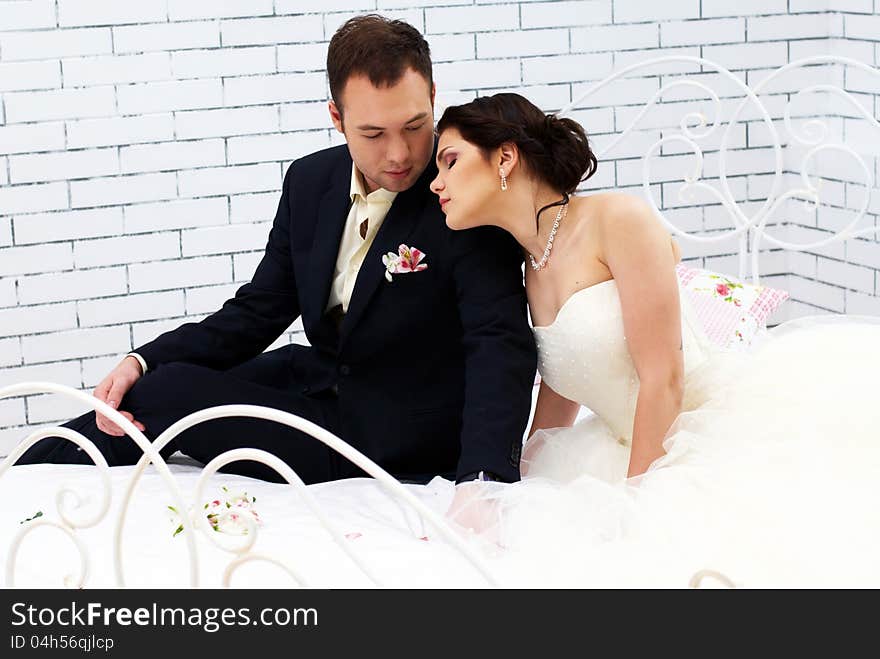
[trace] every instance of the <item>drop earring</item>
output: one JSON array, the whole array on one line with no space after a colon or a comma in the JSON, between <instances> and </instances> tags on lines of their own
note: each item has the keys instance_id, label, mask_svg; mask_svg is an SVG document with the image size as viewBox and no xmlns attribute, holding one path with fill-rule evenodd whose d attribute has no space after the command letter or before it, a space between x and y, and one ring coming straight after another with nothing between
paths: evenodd
<instances>
[{"instance_id":1,"label":"drop earring","mask_svg":"<svg viewBox=\"0 0 880 659\"><path fill-rule=\"evenodd\" d=\"M501 190L504 191L508 190L507 178L504 171L502 167L499 167L499 172L501 179Z\"/></svg>"}]
</instances>

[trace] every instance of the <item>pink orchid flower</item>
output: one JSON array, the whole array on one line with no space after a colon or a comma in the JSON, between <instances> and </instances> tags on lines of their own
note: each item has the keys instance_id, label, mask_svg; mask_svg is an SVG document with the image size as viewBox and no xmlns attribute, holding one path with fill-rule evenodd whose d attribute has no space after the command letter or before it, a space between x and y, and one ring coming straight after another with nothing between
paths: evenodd
<instances>
[{"instance_id":1,"label":"pink orchid flower","mask_svg":"<svg viewBox=\"0 0 880 659\"><path fill-rule=\"evenodd\" d=\"M383 258L383 263L386 267L386 271L385 276L388 281L392 281L392 274L400 274L423 271L427 269L428 265L422 262L426 255L420 250L414 247L410 247L405 244L400 244L397 255L392 252L388 252Z\"/></svg>"},{"instance_id":2,"label":"pink orchid flower","mask_svg":"<svg viewBox=\"0 0 880 659\"><path fill-rule=\"evenodd\" d=\"M404 244L399 245L399 272L414 272L426 270L428 265L420 262L425 258L425 254L415 247L411 248Z\"/></svg>"}]
</instances>

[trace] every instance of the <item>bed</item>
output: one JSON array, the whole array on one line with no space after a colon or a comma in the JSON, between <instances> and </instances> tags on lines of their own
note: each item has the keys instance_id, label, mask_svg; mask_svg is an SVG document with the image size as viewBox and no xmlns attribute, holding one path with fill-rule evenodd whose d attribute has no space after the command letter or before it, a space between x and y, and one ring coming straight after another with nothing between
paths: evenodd
<instances>
[{"instance_id":1,"label":"bed","mask_svg":"<svg viewBox=\"0 0 880 659\"><path fill-rule=\"evenodd\" d=\"M42 437L61 434L60 429L42 428L27 436L0 465L0 533L5 540L0 551L5 587L178 587L182 586L482 588L506 585L483 555L442 517L454 493L454 484L438 477L426 485L403 484L330 433L296 416L257 406L226 406L200 411L169 428L153 445L117 412L82 391L46 382L27 382L0 389L0 399L46 392L73 398L112 417L145 451L138 466L109 468L89 441L69 430L65 435L92 455L97 467L53 465L13 466L18 456ZM688 261L752 281L784 282L803 261L786 261L786 254L821 256L849 241L872 239L879 230L869 216L874 165L864 143L854 146L836 137L835 130L858 120L880 130L865 95L825 81L830 71L856 71L880 90L880 70L844 57L822 56L791 62L747 86L740 76L706 59L674 56L634 64L597 83L558 113L587 120L604 90L631 76L656 75L661 85L644 106L615 115L614 128L597 138L599 161L614 161L614 176L584 189L627 188L644 195L683 247ZM372 476L305 487L292 469L267 452L241 449L222 455L204 467L176 454L167 463L158 454L160 446L192 424L227 415L250 415L300 428L356 463ZM217 472L226 462L253 458L274 467L288 483L275 484ZM823 201L823 191L841 182L865 193L847 198L848 214L835 213L832 229L822 228L823 211L834 206ZM708 567L681 586L732 585ZM805 205L814 218L806 224L785 217L791 204ZM801 102L813 93L830 99L819 111ZM856 174L851 180L839 178L840 161L848 161ZM745 157L754 148L766 158ZM825 311L820 303L806 310Z\"/></svg>"}]
</instances>

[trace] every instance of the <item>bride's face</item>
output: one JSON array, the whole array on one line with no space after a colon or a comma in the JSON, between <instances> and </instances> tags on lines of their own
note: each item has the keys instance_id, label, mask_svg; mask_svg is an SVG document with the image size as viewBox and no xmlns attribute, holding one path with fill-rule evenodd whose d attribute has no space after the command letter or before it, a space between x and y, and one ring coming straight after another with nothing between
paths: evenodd
<instances>
[{"instance_id":1,"label":"bride's face","mask_svg":"<svg viewBox=\"0 0 880 659\"><path fill-rule=\"evenodd\" d=\"M446 225L455 230L466 229L493 223L491 212L495 196L500 188L500 178L497 167L493 167L478 147L464 140L456 128L449 128L440 135L437 150L438 175L430 185L431 190L438 195L442 210L446 215Z\"/></svg>"}]
</instances>

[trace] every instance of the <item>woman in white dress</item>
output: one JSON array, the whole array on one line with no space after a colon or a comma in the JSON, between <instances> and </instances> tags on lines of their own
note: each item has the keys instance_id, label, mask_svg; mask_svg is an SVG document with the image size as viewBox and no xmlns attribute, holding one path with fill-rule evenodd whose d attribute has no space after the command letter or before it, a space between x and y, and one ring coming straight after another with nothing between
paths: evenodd
<instances>
[{"instance_id":1,"label":"woman in white dress","mask_svg":"<svg viewBox=\"0 0 880 659\"><path fill-rule=\"evenodd\" d=\"M515 236L526 253L526 287L538 350L542 382L529 439L523 453L523 481L512 485L485 483L463 485L474 493L463 500L455 521L477 527L502 550L497 561L513 584L555 586L683 586L702 569L716 570L747 586L843 586L880 584L880 561L874 557L880 529L880 407L874 401L873 381L880 370L880 325L867 318L811 319L781 325L760 348L746 355L722 352L709 343L681 295L675 271L680 251L646 203L635 197L618 193L572 196L579 183L598 168L583 128L574 121L546 114L518 94L499 94L447 109L438 125L438 175L432 184L452 230L494 224ZM596 414L573 425L581 404Z\"/></svg>"}]
</instances>

